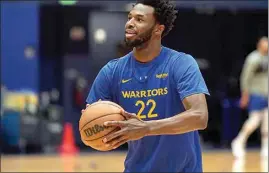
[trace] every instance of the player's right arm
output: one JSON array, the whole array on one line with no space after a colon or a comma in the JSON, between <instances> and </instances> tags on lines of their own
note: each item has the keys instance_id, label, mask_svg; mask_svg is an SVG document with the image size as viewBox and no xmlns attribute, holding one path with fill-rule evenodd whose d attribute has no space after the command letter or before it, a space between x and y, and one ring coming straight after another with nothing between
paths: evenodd
<instances>
[{"instance_id":1,"label":"player's right arm","mask_svg":"<svg viewBox=\"0 0 269 173\"><path fill-rule=\"evenodd\" d=\"M243 66L242 72L240 78L241 96L240 102L240 106L241 108L245 108L248 104L249 100L249 87L251 83L251 81L254 75L257 64L255 59L256 58L252 56L248 56Z\"/></svg>"}]
</instances>

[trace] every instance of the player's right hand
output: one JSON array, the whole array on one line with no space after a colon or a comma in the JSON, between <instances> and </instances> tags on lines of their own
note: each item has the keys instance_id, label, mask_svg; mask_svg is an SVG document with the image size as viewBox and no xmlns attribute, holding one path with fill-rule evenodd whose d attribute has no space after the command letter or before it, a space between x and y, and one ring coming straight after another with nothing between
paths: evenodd
<instances>
[{"instance_id":1,"label":"player's right hand","mask_svg":"<svg viewBox=\"0 0 269 173\"><path fill-rule=\"evenodd\" d=\"M82 109L81 112L83 114L85 110L85 109ZM86 108L90 105L91 104L86 104Z\"/></svg>"},{"instance_id":2,"label":"player's right hand","mask_svg":"<svg viewBox=\"0 0 269 173\"><path fill-rule=\"evenodd\" d=\"M85 109L83 109L82 108L81 113L84 113ZM86 109L87 107L91 104L86 104ZM101 99L97 100L100 101L101 101Z\"/></svg>"}]
</instances>

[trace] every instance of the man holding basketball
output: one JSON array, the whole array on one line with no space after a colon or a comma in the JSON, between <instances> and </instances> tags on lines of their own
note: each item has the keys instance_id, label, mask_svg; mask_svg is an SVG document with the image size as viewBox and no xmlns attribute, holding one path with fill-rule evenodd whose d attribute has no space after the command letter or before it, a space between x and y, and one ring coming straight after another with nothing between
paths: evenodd
<instances>
[{"instance_id":1,"label":"man holding basketball","mask_svg":"<svg viewBox=\"0 0 269 173\"><path fill-rule=\"evenodd\" d=\"M121 58L112 60L105 65L100 71L93 84L87 99L87 103L90 104L99 100L108 100L117 103L125 109L122 113L126 118L126 121L115 121L105 122L105 126L118 126L122 129L109 135L103 140L105 144L116 148L128 141L128 153L125 162L125 168L124 172L202 172L202 158L198 130L202 130L207 127L208 113L205 94L209 94L206 85L196 62L192 56L162 46L161 40L172 29L177 13L174 6L167 0L145 0L143 1L138 1L128 15L128 20L125 27L126 31L125 38L127 45L133 47L133 51Z\"/></svg>"}]
</instances>

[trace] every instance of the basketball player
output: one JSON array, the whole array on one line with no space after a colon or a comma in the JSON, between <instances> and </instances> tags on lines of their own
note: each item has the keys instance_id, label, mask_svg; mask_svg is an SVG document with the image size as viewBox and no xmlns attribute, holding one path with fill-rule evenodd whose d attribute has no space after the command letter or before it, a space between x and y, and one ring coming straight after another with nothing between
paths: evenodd
<instances>
[{"instance_id":1,"label":"basketball player","mask_svg":"<svg viewBox=\"0 0 269 173\"><path fill-rule=\"evenodd\" d=\"M172 28L176 17L176 11L174 5L167 0L145 0L143 1L137 1L128 15L128 19L125 28L125 40L127 45L133 47L133 51L118 59L112 60L103 67L97 76L94 82L87 99L87 103L90 104L99 100L110 100L122 106L126 112L122 112L123 116L127 117L127 121L112 121L103 123L107 126L118 126L122 129L114 133L110 134L103 140L105 144L116 148L128 141L128 153L125 162L125 168L124 172L202 172L202 158L198 130L202 130L207 127L208 117L208 112L205 94L209 94L207 87L196 62L192 56L184 53L179 52L163 46L161 43L162 38L167 35Z\"/></svg>"},{"instance_id":2,"label":"basketball player","mask_svg":"<svg viewBox=\"0 0 269 173\"><path fill-rule=\"evenodd\" d=\"M261 156L268 157L268 41L267 37L262 37L257 44L257 49L252 52L247 56L246 61L243 67L241 78L241 84L242 96L240 102L241 109L248 107L249 114L249 118L247 119L237 137L233 140L232 145L232 150L235 157L245 157L245 146L248 138L257 127L261 124L261 138L262 136L261 145Z\"/></svg>"}]
</instances>

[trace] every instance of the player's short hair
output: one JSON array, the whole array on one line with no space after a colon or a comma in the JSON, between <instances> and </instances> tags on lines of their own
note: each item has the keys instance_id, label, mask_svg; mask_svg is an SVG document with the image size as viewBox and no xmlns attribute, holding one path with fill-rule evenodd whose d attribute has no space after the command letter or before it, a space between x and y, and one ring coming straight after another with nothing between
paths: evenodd
<instances>
[{"instance_id":1,"label":"player's short hair","mask_svg":"<svg viewBox=\"0 0 269 173\"><path fill-rule=\"evenodd\" d=\"M172 29L174 26L174 22L177 17L177 11L175 8L175 4L172 3L168 0L137 0L136 3L137 4L141 4L150 6L154 8L155 14L154 14L156 19L160 24L165 26L165 29L162 35L162 37L166 36Z\"/></svg>"}]
</instances>

